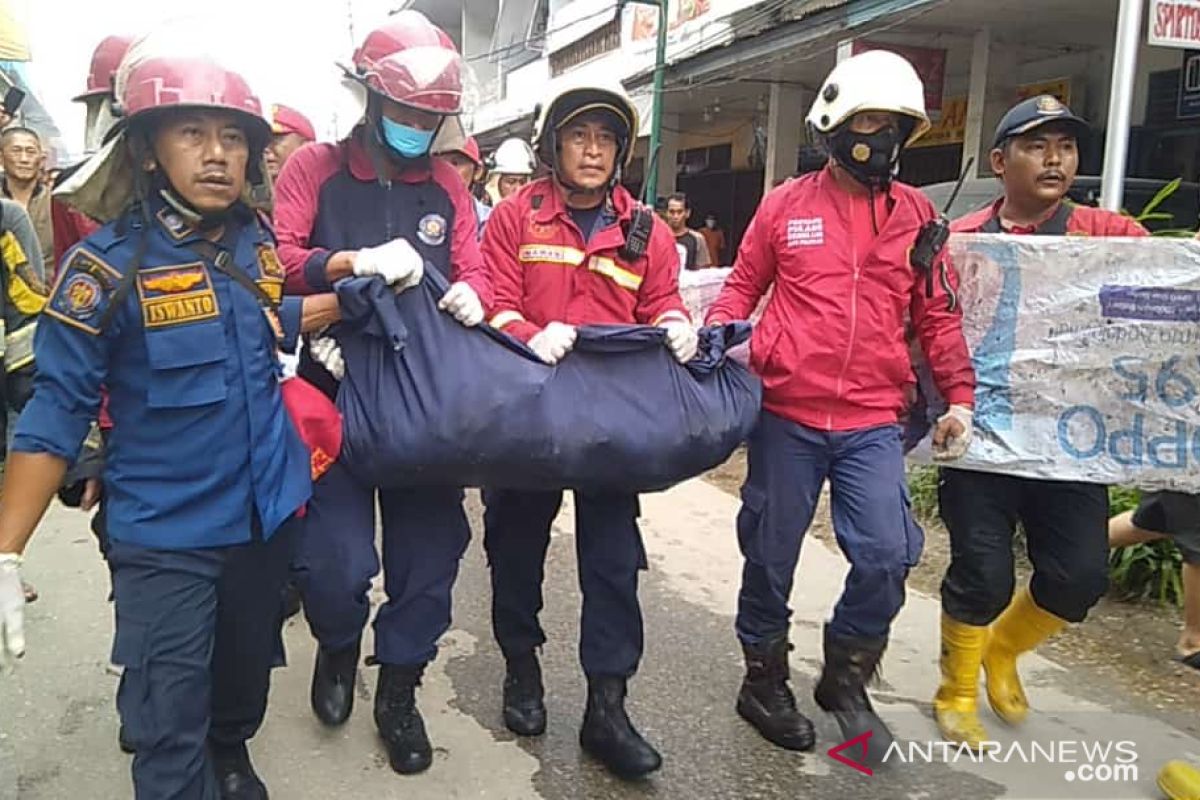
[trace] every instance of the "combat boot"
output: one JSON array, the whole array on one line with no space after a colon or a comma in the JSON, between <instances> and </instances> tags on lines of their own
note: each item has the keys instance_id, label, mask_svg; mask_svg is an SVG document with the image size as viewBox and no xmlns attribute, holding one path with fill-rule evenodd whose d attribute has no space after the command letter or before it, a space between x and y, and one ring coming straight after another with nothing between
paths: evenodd
<instances>
[{"instance_id":1,"label":"combat boot","mask_svg":"<svg viewBox=\"0 0 1200 800\"><path fill-rule=\"evenodd\" d=\"M978 681L983 649L988 637L988 627L964 624L943 612L941 620L941 638L940 665L941 681L933 702L935 717L940 731L945 740L966 745L978 751L988 736L977 714Z\"/></svg>"},{"instance_id":2,"label":"combat boot","mask_svg":"<svg viewBox=\"0 0 1200 800\"><path fill-rule=\"evenodd\" d=\"M317 718L326 726L335 727L345 723L352 711L356 686L357 666L360 653L360 646L356 643L353 647L333 652L319 646L313 671L310 698L311 707Z\"/></svg>"},{"instance_id":3,"label":"combat boot","mask_svg":"<svg viewBox=\"0 0 1200 800\"><path fill-rule=\"evenodd\" d=\"M826 625L824 633L825 662L822 674L814 692L814 698L819 707L833 715L838 723L845 741L865 735L865 763L874 766L881 764L887 751L894 741L889 729L876 714L865 690L866 685L875 675L887 643L887 638L843 637L832 633Z\"/></svg>"},{"instance_id":4,"label":"combat boot","mask_svg":"<svg viewBox=\"0 0 1200 800\"><path fill-rule=\"evenodd\" d=\"M424 670L424 665L408 666L381 664L374 706L375 721L387 750L391 767L400 774L415 774L428 769L432 762L432 749L426 733L422 717L416 705L415 692Z\"/></svg>"},{"instance_id":5,"label":"combat boot","mask_svg":"<svg viewBox=\"0 0 1200 800\"><path fill-rule=\"evenodd\" d=\"M1015 725L1023 721L1028 712L1028 703L1016 667L1016 660L1020 654L1030 651L1051 636L1060 632L1068 625L1066 621L1039 607L1027 587L1016 594L1011 603L992 625L982 659L989 702L994 712L1007 723Z\"/></svg>"},{"instance_id":6,"label":"combat boot","mask_svg":"<svg viewBox=\"0 0 1200 800\"><path fill-rule=\"evenodd\" d=\"M251 762L245 742L235 745L218 745L210 741L209 748L221 800L268 800L269 796L265 785L256 773Z\"/></svg>"},{"instance_id":7,"label":"combat boot","mask_svg":"<svg viewBox=\"0 0 1200 800\"><path fill-rule=\"evenodd\" d=\"M743 644L746 672L738 697L736 706L738 714L755 727L764 738L782 748L803 751L812 749L816 740L811 721L797 710L795 698L788 685L790 673L787 655L791 647L784 633L755 645Z\"/></svg>"},{"instance_id":8,"label":"combat boot","mask_svg":"<svg viewBox=\"0 0 1200 800\"><path fill-rule=\"evenodd\" d=\"M535 652L531 651L506 659L506 673L503 688L503 716L506 727L515 734L522 736L537 736L544 732L546 725L546 710L544 704L544 692L539 661Z\"/></svg>"},{"instance_id":9,"label":"combat boot","mask_svg":"<svg viewBox=\"0 0 1200 800\"><path fill-rule=\"evenodd\" d=\"M619 777L629 779L642 777L660 768L662 761L661 756L632 726L625 709L626 679L621 677L595 677L588 679L588 699L579 739L583 750L598 760Z\"/></svg>"}]
</instances>

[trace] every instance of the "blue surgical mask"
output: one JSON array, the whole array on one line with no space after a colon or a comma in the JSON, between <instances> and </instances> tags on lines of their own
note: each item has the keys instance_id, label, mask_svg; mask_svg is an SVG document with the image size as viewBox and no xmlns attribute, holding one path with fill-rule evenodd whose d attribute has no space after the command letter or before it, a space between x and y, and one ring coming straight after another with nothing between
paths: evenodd
<instances>
[{"instance_id":1,"label":"blue surgical mask","mask_svg":"<svg viewBox=\"0 0 1200 800\"><path fill-rule=\"evenodd\" d=\"M424 131L396 122L385 117L380 117L381 128L384 139L387 145L398 154L406 158L418 158L429 154L436 131Z\"/></svg>"}]
</instances>

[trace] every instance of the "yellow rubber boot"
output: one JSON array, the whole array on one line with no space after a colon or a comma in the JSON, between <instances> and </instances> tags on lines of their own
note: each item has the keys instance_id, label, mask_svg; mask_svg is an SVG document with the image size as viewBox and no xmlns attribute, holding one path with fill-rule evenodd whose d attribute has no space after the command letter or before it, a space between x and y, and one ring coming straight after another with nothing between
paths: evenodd
<instances>
[{"instance_id":1,"label":"yellow rubber boot","mask_svg":"<svg viewBox=\"0 0 1200 800\"><path fill-rule=\"evenodd\" d=\"M1028 714L1028 701L1021 684L1016 665L1017 656L1033 649L1051 636L1063 630L1069 623L1037 606L1027 586L1016 594L1008 607L991 626L982 661L985 672L988 700L995 713L1003 720L1012 725L1021 723Z\"/></svg>"},{"instance_id":2,"label":"yellow rubber boot","mask_svg":"<svg viewBox=\"0 0 1200 800\"><path fill-rule=\"evenodd\" d=\"M988 637L988 627L962 623L943 612L941 619L941 643L940 660L941 682L934 699L934 714L944 740L966 745L977 751L987 736L977 713L978 680L983 650Z\"/></svg>"},{"instance_id":3,"label":"yellow rubber boot","mask_svg":"<svg viewBox=\"0 0 1200 800\"><path fill-rule=\"evenodd\" d=\"M1170 761L1161 768L1157 777L1157 784L1159 789L1168 800L1200 800L1200 771L1188 763L1181 761Z\"/></svg>"}]
</instances>

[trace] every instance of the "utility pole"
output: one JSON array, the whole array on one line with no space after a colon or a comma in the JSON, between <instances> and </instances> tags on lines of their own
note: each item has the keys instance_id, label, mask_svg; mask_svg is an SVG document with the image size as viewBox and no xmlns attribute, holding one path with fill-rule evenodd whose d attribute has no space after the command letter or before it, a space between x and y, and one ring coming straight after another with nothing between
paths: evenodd
<instances>
[{"instance_id":1,"label":"utility pole","mask_svg":"<svg viewBox=\"0 0 1200 800\"><path fill-rule=\"evenodd\" d=\"M1142 22L1143 0L1121 0L1119 10L1112 71L1107 133L1102 174L1100 207L1112 211L1119 211L1122 205L1128 148L1133 92Z\"/></svg>"},{"instance_id":2,"label":"utility pole","mask_svg":"<svg viewBox=\"0 0 1200 800\"><path fill-rule=\"evenodd\" d=\"M657 198L658 172L658 157L661 144L662 119L664 96L665 62L668 27L668 0L625 0L618 7L623 7L626 2L656 6L658 10L656 56L653 83L652 110L650 136L643 187L643 201L652 205ZM630 133L636 139L637 131Z\"/></svg>"}]
</instances>

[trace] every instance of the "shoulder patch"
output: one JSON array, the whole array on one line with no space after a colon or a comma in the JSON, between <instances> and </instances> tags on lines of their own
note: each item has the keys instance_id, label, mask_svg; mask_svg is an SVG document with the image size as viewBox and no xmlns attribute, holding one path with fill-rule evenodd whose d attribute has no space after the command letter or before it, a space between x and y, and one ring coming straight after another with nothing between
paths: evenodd
<instances>
[{"instance_id":1,"label":"shoulder patch","mask_svg":"<svg viewBox=\"0 0 1200 800\"><path fill-rule=\"evenodd\" d=\"M93 335L101 334L99 322L120 281L121 273L98 256L83 248L77 248L68 258L60 274L43 313Z\"/></svg>"}]
</instances>

